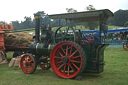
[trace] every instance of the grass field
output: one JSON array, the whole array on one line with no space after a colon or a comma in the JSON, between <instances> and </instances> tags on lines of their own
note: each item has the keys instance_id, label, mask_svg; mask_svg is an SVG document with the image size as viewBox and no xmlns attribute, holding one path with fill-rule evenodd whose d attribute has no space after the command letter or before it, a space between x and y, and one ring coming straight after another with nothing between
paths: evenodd
<instances>
[{"instance_id":1,"label":"grass field","mask_svg":"<svg viewBox=\"0 0 128 85\"><path fill-rule=\"evenodd\" d=\"M21 70L21 69L14 67L8 67L8 65L0 65L0 85L127 85L128 83L128 52L124 51L123 48L114 48L110 47L105 49L105 59L106 63L105 68L103 73L99 74L91 74L87 73L81 74L83 78L82 80L66 79L62 79L56 76L52 70L53 69L47 70L43 70L38 67L34 74L24 74ZM10 52L8 55L8 60L10 60L10 58L12 55Z\"/></svg>"},{"instance_id":2,"label":"grass field","mask_svg":"<svg viewBox=\"0 0 128 85\"><path fill-rule=\"evenodd\" d=\"M108 25L108 30L115 29L124 28L126 27L115 26L111 25ZM85 26L76 26L76 28L72 27L77 30L80 29L82 30L80 31L85 30L91 30L88 28L83 27ZM54 27L53 26L52 31L56 31L58 27ZM35 32L35 30L30 30L32 31L28 31L31 32ZM97 28L98 30L100 29L98 28Z\"/></svg>"}]
</instances>

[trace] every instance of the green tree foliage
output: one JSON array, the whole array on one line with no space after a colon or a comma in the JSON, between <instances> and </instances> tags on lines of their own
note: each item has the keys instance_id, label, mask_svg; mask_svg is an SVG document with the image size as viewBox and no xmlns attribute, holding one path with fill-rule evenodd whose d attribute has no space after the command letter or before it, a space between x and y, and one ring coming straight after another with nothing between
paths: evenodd
<instances>
[{"instance_id":1,"label":"green tree foliage","mask_svg":"<svg viewBox=\"0 0 128 85\"><path fill-rule=\"evenodd\" d=\"M92 6L94 5L90 5L86 7L85 10L90 10L88 11L97 10Z\"/></svg>"},{"instance_id":2,"label":"green tree foliage","mask_svg":"<svg viewBox=\"0 0 128 85\"><path fill-rule=\"evenodd\" d=\"M18 30L25 29L34 28L34 24L31 18L32 17L29 17L25 16L24 19L26 20L22 21L21 20L21 24L19 21L12 21L12 23L14 30Z\"/></svg>"},{"instance_id":3,"label":"green tree foliage","mask_svg":"<svg viewBox=\"0 0 128 85\"><path fill-rule=\"evenodd\" d=\"M0 21L0 24L6 24L8 23L4 21Z\"/></svg>"},{"instance_id":4,"label":"green tree foliage","mask_svg":"<svg viewBox=\"0 0 128 85\"><path fill-rule=\"evenodd\" d=\"M123 25L126 27L128 27L128 22L127 22Z\"/></svg>"},{"instance_id":5,"label":"green tree foliage","mask_svg":"<svg viewBox=\"0 0 128 85\"><path fill-rule=\"evenodd\" d=\"M109 21L107 22L110 23L113 25L120 26L125 26L125 23L128 22L128 10L120 10L122 9L119 10L114 13L114 17Z\"/></svg>"},{"instance_id":6,"label":"green tree foliage","mask_svg":"<svg viewBox=\"0 0 128 85\"><path fill-rule=\"evenodd\" d=\"M31 17L25 17L27 16L24 17L25 21L23 22L22 22L25 28L25 29L32 28L32 21Z\"/></svg>"},{"instance_id":7,"label":"green tree foliage","mask_svg":"<svg viewBox=\"0 0 128 85\"><path fill-rule=\"evenodd\" d=\"M46 26L50 25L51 27L52 23L51 20L48 15L49 14L47 14L43 11L39 11L36 13L40 14L41 18L40 19L40 25L45 24Z\"/></svg>"},{"instance_id":8,"label":"green tree foliage","mask_svg":"<svg viewBox=\"0 0 128 85\"><path fill-rule=\"evenodd\" d=\"M94 22L84 22L83 24L85 28L89 28L91 30L97 29L98 25L98 22L96 21L92 21ZM90 5L85 8L85 9L89 11L96 10L93 6L94 5Z\"/></svg>"},{"instance_id":9,"label":"green tree foliage","mask_svg":"<svg viewBox=\"0 0 128 85\"><path fill-rule=\"evenodd\" d=\"M12 21L12 23L14 30L16 30L20 29L20 25L19 21Z\"/></svg>"},{"instance_id":10,"label":"green tree foliage","mask_svg":"<svg viewBox=\"0 0 128 85\"><path fill-rule=\"evenodd\" d=\"M66 11L69 13L76 13L78 11L72 8L66 8ZM74 27L76 27L76 24L72 23L70 23L69 26Z\"/></svg>"},{"instance_id":11,"label":"green tree foliage","mask_svg":"<svg viewBox=\"0 0 128 85\"><path fill-rule=\"evenodd\" d=\"M70 13L76 13L78 11L72 8L66 8L67 12Z\"/></svg>"},{"instance_id":12,"label":"green tree foliage","mask_svg":"<svg viewBox=\"0 0 128 85\"><path fill-rule=\"evenodd\" d=\"M35 26L35 19L33 19L30 17L25 16L24 19L25 20L20 22L22 23L19 23L19 21L14 21L12 22L14 29L15 30L28 29L36 27ZM49 24L50 25L51 24L51 20L48 15L49 14L47 14L43 11L39 11L36 13L40 14L41 18L40 19L40 26L43 22L43 24L48 25Z\"/></svg>"}]
</instances>

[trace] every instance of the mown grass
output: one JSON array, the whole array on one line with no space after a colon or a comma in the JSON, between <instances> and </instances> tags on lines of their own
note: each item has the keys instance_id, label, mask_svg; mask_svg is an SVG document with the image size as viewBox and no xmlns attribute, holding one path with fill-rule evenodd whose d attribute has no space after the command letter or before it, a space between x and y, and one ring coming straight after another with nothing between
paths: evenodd
<instances>
[{"instance_id":1,"label":"mown grass","mask_svg":"<svg viewBox=\"0 0 128 85\"><path fill-rule=\"evenodd\" d=\"M87 30L91 30L89 28L85 28L82 24L81 26L72 27L76 30L80 29L82 31ZM125 27L116 26L110 25L108 25L108 30L114 29L125 28ZM55 32L59 27L53 27L52 30L53 31ZM28 31L31 32L35 32L35 30L30 30L32 31ZM65 30L66 27L62 27L61 31L63 28ZM99 28L96 29L99 30Z\"/></svg>"},{"instance_id":2,"label":"mown grass","mask_svg":"<svg viewBox=\"0 0 128 85\"><path fill-rule=\"evenodd\" d=\"M75 27L72 27L76 30L80 29L81 31L90 30L89 28L85 28L83 25L79 26L79 25ZM125 27L116 26L110 25L106 25L108 26L108 30L114 29L125 28ZM58 27L54 27L53 26L52 31L56 31ZM99 30L99 27L96 29Z\"/></svg>"},{"instance_id":3,"label":"mown grass","mask_svg":"<svg viewBox=\"0 0 128 85\"><path fill-rule=\"evenodd\" d=\"M112 25L108 25L108 29L110 30L111 29L115 29L124 28L126 27L116 26Z\"/></svg>"},{"instance_id":4,"label":"mown grass","mask_svg":"<svg viewBox=\"0 0 128 85\"><path fill-rule=\"evenodd\" d=\"M123 48L112 48L110 47L105 49L105 59L106 63L104 71L100 74L84 73L81 74L83 78L82 80L67 79L63 79L56 76L52 70L53 69L47 70L43 70L38 67L34 74L24 74L19 68L15 67L8 67L8 65L0 65L0 85L127 85L128 83L128 52L124 51ZM9 53L8 58L10 61L10 57L12 56L12 53Z\"/></svg>"}]
</instances>

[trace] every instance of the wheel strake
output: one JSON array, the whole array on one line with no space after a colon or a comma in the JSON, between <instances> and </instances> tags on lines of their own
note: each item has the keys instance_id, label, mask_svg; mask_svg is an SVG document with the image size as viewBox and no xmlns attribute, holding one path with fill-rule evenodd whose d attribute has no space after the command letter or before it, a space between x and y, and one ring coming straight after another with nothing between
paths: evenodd
<instances>
[{"instance_id":1,"label":"wheel strake","mask_svg":"<svg viewBox=\"0 0 128 85\"><path fill-rule=\"evenodd\" d=\"M54 47L54 48L51 53L51 60L50 58L52 68L55 73L56 74L61 77L64 78L74 78L79 75L81 74L84 69L86 64L86 58L85 53L82 48L81 46L74 42L62 42L58 44Z\"/></svg>"}]
</instances>

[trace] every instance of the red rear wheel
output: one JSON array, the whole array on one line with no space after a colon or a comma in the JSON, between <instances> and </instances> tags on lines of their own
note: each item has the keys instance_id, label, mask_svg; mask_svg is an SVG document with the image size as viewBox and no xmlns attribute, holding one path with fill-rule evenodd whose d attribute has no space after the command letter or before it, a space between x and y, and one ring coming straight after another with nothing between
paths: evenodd
<instances>
[{"instance_id":1,"label":"red rear wheel","mask_svg":"<svg viewBox=\"0 0 128 85\"><path fill-rule=\"evenodd\" d=\"M125 41L123 45L124 50L127 51L128 51L128 41Z\"/></svg>"},{"instance_id":2,"label":"red rear wheel","mask_svg":"<svg viewBox=\"0 0 128 85\"><path fill-rule=\"evenodd\" d=\"M57 44L52 51L51 56L51 60L50 58L52 68L55 73L59 76L63 78L74 78L79 75L81 74L85 67L86 61L85 57L86 59L85 53L81 47L81 46L74 42L62 42L58 44Z\"/></svg>"},{"instance_id":3,"label":"red rear wheel","mask_svg":"<svg viewBox=\"0 0 128 85\"><path fill-rule=\"evenodd\" d=\"M50 63L50 59L49 56L45 57L44 56L41 58L46 58L48 60L45 62L40 62L40 64L39 64L41 68L45 70L49 70L51 67Z\"/></svg>"},{"instance_id":4,"label":"red rear wheel","mask_svg":"<svg viewBox=\"0 0 128 85\"><path fill-rule=\"evenodd\" d=\"M37 66L36 63L35 59L31 56L33 55L27 54L23 55L23 57L21 58L21 62L20 63L22 71L27 74L31 74L35 72L33 71L35 71Z\"/></svg>"}]
</instances>

